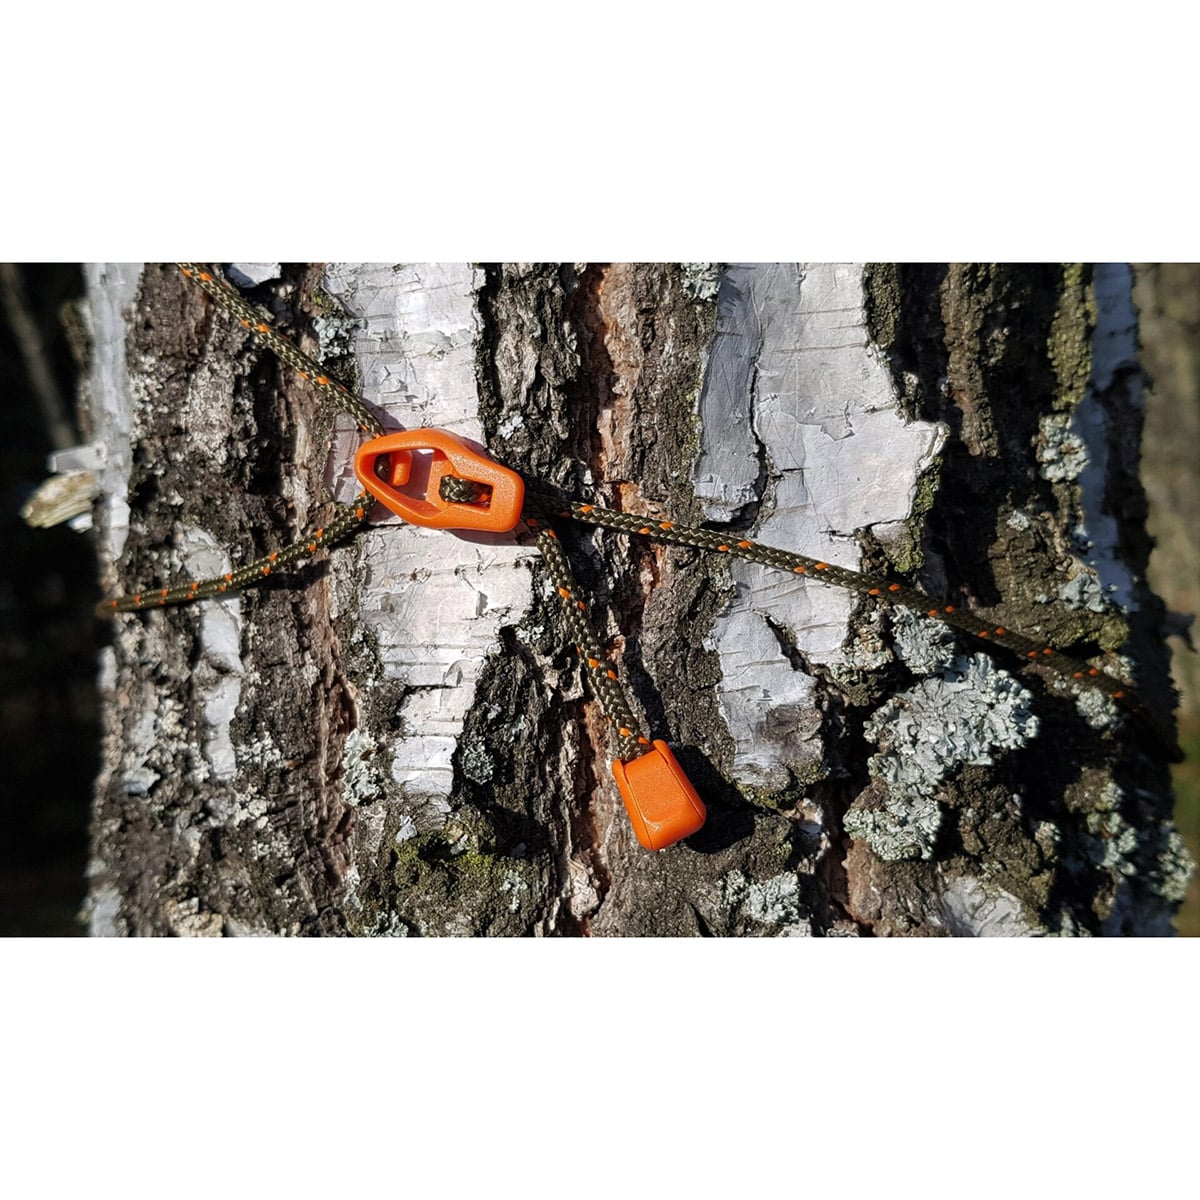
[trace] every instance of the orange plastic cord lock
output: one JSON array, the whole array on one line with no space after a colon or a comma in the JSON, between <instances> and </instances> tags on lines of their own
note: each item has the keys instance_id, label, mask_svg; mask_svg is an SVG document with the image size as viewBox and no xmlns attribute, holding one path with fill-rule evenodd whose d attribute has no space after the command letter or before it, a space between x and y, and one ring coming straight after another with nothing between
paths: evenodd
<instances>
[{"instance_id":1,"label":"orange plastic cord lock","mask_svg":"<svg viewBox=\"0 0 1200 1200\"><path fill-rule=\"evenodd\" d=\"M524 486L520 476L471 448L464 440L445 430L430 428L391 433L368 441L359 448L355 458L355 472L364 489L409 523L435 528L505 532L513 529L519 520L524 500ZM489 487L492 491L486 502L472 503L445 500L440 494L441 482L449 474Z\"/></svg>"},{"instance_id":2,"label":"orange plastic cord lock","mask_svg":"<svg viewBox=\"0 0 1200 1200\"><path fill-rule=\"evenodd\" d=\"M656 739L647 753L627 762L619 760L613 761L613 771L635 833L641 845L650 850L664 849L700 829L706 820L705 806L665 742Z\"/></svg>"}]
</instances>

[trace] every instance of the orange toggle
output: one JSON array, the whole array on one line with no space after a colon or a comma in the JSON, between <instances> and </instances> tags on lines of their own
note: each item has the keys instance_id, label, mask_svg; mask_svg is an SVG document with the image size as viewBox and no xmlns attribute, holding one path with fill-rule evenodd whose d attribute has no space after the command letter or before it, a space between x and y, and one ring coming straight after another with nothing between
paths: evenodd
<instances>
[{"instance_id":1,"label":"orange toggle","mask_svg":"<svg viewBox=\"0 0 1200 1200\"><path fill-rule=\"evenodd\" d=\"M512 530L519 520L524 498L524 483L516 473L472 449L465 441L443 429L429 428L387 434L362 444L355 457L355 472L363 487L384 505L410 523L434 528L482 530L500 532ZM445 500L440 494L441 482L449 474L492 488L489 500L480 504Z\"/></svg>"},{"instance_id":2,"label":"orange toggle","mask_svg":"<svg viewBox=\"0 0 1200 1200\"><path fill-rule=\"evenodd\" d=\"M706 808L665 742L656 739L647 753L627 762L619 760L613 762L613 771L635 833L641 845L650 850L664 849L700 829L706 820Z\"/></svg>"}]
</instances>

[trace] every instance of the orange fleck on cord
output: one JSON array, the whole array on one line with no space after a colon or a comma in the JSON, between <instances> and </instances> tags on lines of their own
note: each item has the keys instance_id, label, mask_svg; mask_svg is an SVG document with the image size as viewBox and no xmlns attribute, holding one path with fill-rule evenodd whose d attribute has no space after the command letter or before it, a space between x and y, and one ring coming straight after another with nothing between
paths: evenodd
<instances>
[{"instance_id":1,"label":"orange fleck on cord","mask_svg":"<svg viewBox=\"0 0 1200 1200\"><path fill-rule=\"evenodd\" d=\"M793 568L794 573L801 574L806 574L806 568L801 565Z\"/></svg>"},{"instance_id":2,"label":"orange fleck on cord","mask_svg":"<svg viewBox=\"0 0 1200 1200\"><path fill-rule=\"evenodd\" d=\"M164 597L169 594L169 590L170 589L166 588L161 589L159 594Z\"/></svg>"},{"instance_id":3,"label":"orange fleck on cord","mask_svg":"<svg viewBox=\"0 0 1200 1200\"><path fill-rule=\"evenodd\" d=\"M571 594L569 590L563 587L559 586L557 590L561 597L565 599L571 599Z\"/></svg>"},{"instance_id":4,"label":"orange fleck on cord","mask_svg":"<svg viewBox=\"0 0 1200 1200\"><path fill-rule=\"evenodd\" d=\"M185 267L181 267L181 271L187 278L191 278L193 274L191 270Z\"/></svg>"},{"instance_id":5,"label":"orange fleck on cord","mask_svg":"<svg viewBox=\"0 0 1200 1200\"><path fill-rule=\"evenodd\" d=\"M577 603L579 610L586 610L586 604L582 601L578 601Z\"/></svg>"},{"instance_id":6,"label":"orange fleck on cord","mask_svg":"<svg viewBox=\"0 0 1200 1200\"><path fill-rule=\"evenodd\" d=\"M893 583L888 586L888 590L893 593L897 592L901 590L901 584Z\"/></svg>"},{"instance_id":7,"label":"orange fleck on cord","mask_svg":"<svg viewBox=\"0 0 1200 1200\"><path fill-rule=\"evenodd\" d=\"M951 605L944 606L943 612L947 614L951 614L955 612L955 606Z\"/></svg>"},{"instance_id":8,"label":"orange fleck on cord","mask_svg":"<svg viewBox=\"0 0 1200 1200\"><path fill-rule=\"evenodd\" d=\"M1003 636L1007 631L1005 627L997 627L995 630L995 634L998 636Z\"/></svg>"},{"instance_id":9,"label":"orange fleck on cord","mask_svg":"<svg viewBox=\"0 0 1200 1200\"><path fill-rule=\"evenodd\" d=\"M930 617L936 617L938 614L938 608L933 608L928 611L927 615Z\"/></svg>"},{"instance_id":10,"label":"orange fleck on cord","mask_svg":"<svg viewBox=\"0 0 1200 1200\"><path fill-rule=\"evenodd\" d=\"M1074 671L1073 674L1073 678L1080 679L1084 677L1084 671Z\"/></svg>"},{"instance_id":11,"label":"orange fleck on cord","mask_svg":"<svg viewBox=\"0 0 1200 1200\"><path fill-rule=\"evenodd\" d=\"M557 540L557 536L554 530L550 529L546 531L548 537L552 539Z\"/></svg>"},{"instance_id":12,"label":"orange fleck on cord","mask_svg":"<svg viewBox=\"0 0 1200 1200\"><path fill-rule=\"evenodd\" d=\"M631 730L626 727L622 726L618 729L620 736L626 737L631 736Z\"/></svg>"},{"instance_id":13,"label":"orange fleck on cord","mask_svg":"<svg viewBox=\"0 0 1200 1200\"><path fill-rule=\"evenodd\" d=\"M871 596L878 596L880 593L880 589L877 587L873 587L869 589L867 594Z\"/></svg>"},{"instance_id":14,"label":"orange fleck on cord","mask_svg":"<svg viewBox=\"0 0 1200 1200\"><path fill-rule=\"evenodd\" d=\"M355 513L357 518L361 520L364 515L366 509L361 505L356 507Z\"/></svg>"},{"instance_id":15,"label":"orange fleck on cord","mask_svg":"<svg viewBox=\"0 0 1200 1200\"><path fill-rule=\"evenodd\" d=\"M668 520L660 522L660 528L664 530L669 530L673 528L675 524L671 521Z\"/></svg>"},{"instance_id":16,"label":"orange fleck on cord","mask_svg":"<svg viewBox=\"0 0 1200 1200\"><path fill-rule=\"evenodd\" d=\"M590 657L586 660L589 667L594 669L600 667L600 661L594 658Z\"/></svg>"},{"instance_id":17,"label":"orange fleck on cord","mask_svg":"<svg viewBox=\"0 0 1200 1200\"><path fill-rule=\"evenodd\" d=\"M269 326L265 323L261 322L257 324L256 328L258 332L263 333L269 331Z\"/></svg>"},{"instance_id":18,"label":"orange fleck on cord","mask_svg":"<svg viewBox=\"0 0 1200 1200\"><path fill-rule=\"evenodd\" d=\"M329 379L322 375L320 375L315 378L315 382L323 386L329 384Z\"/></svg>"},{"instance_id":19,"label":"orange fleck on cord","mask_svg":"<svg viewBox=\"0 0 1200 1200\"><path fill-rule=\"evenodd\" d=\"M823 562L819 562L814 565L814 569L819 571L828 569L829 564Z\"/></svg>"},{"instance_id":20,"label":"orange fleck on cord","mask_svg":"<svg viewBox=\"0 0 1200 1200\"><path fill-rule=\"evenodd\" d=\"M1119 699L1124 698L1126 693L1122 690L1118 690L1111 693L1115 699Z\"/></svg>"},{"instance_id":21,"label":"orange fleck on cord","mask_svg":"<svg viewBox=\"0 0 1200 1200\"><path fill-rule=\"evenodd\" d=\"M315 542L310 542L307 547L309 554L314 553L317 547Z\"/></svg>"},{"instance_id":22,"label":"orange fleck on cord","mask_svg":"<svg viewBox=\"0 0 1200 1200\"><path fill-rule=\"evenodd\" d=\"M118 600L114 599L111 602L110 606L114 609L118 608L119 604Z\"/></svg>"},{"instance_id":23,"label":"orange fleck on cord","mask_svg":"<svg viewBox=\"0 0 1200 1200\"><path fill-rule=\"evenodd\" d=\"M309 372L299 369L299 373L302 379L307 380L310 378Z\"/></svg>"},{"instance_id":24,"label":"orange fleck on cord","mask_svg":"<svg viewBox=\"0 0 1200 1200\"><path fill-rule=\"evenodd\" d=\"M317 539L321 539L325 533L322 527L316 531L315 536Z\"/></svg>"},{"instance_id":25,"label":"orange fleck on cord","mask_svg":"<svg viewBox=\"0 0 1200 1200\"><path fill-rule=\"evenodd\" d=\"M985 639L989 637L989 630L984 630L979 632L977 636Z\"/></svg>"},{"instance_id":26,"label":"orange fleck on cord","mask_svg":"<svg viewBox=\"0 0 1200 1200\"><path fill-rule=\"evenodd\" d=\"M748 549L752 547L753 543L749 540L742 539L737 543L738 547L744 549Z\"/></svg>"},{"instance_id":27,"label":"orange fleck on cord","mask_svg":"<svg viewBox=\"0 0 1200 1200\"><path fill-rule=\"evenodd\" d=\"M608 678L615 681L617 679L617 675L615 671L609 669L607 672Z\"/></svg>"},{"instance_id":28,"label":"orange fleck on cord","mask_svg":"<svg viewBox=\"0 0 1200 1200\"><path fill-rule=\"evenodd\" d=\"M213 277L209 273L205 272L201 272L199 275L200 280L207 282L211 282Z\"/></svg>"},{"instance_id":29,"label":"orange fleck on cord","mask_svg":"<svg viewBox=\"0 0 1200 1200\"><path fill-rule=\"evenodd\" d=\"M1038 656L1036 651L1029 651L1026 656L1032 659Z\"/></svg>"},{"instance_id":30,"label":"orange fleck on cord","mask_svg":"<svg viewBox=\"0 0 1200 1200\"><path fill-rule=\"evenodd\" d=\"M200 587L200 581L193 581L190 588L194 591Z\"/></svg>"},{"instance_id":31,"label":"orange fleck on cord","mask_svg":"<svg viewBox=\"0 0 1200 1200\"><path fill-rule=\"evenodd\" d=\"M1089 668L1088 672L1089 676L1094 677L1098 676L1100 672L1095 668Z\"/></svg>"},{"instance_id":32,"label":"orange fleck on cord","mask_svg":"<svg viewBox=\"0 0 1200 1200\"><path fill-rule=\"evenodd\" d=\"M590 513L594 510L594 505L590 504L585 504L580 506L580 511L583 513Z\"/></svg>"},{"instance_id":33,"label":"orange fleck on cord","mask_svg":"<svg viewBox=\"0 0 1200 1200\"><path fill-rule=\"evenodd\" d=\"M133 603L140 605L143 601L143 596L140 594L138 594L133 597Z\"/></svg>"},{"instance_id":34,"label":"orange fleck on cord","mask_svg":"<svg viewBox=\"0 0 1200 1200\"><path fill-rule=\"evenodd\" d=\"M651 531L648 526L642 526L637 532L642 535L648 535Z\"/></svg>"},{"instance_id":35,"label":"orange fleck on cord","mask_svg":"<svg viewBox=\"0 0 1200 1200\"><path fill-rule=\"evenodd\" d=\"M250 323L248 319L242 318L241 323L245 329L250 329Z\"/></svg>"},{"instance_id":36,"label":"orange fleck on cord","mask_svg":"<svg viewBox=\"0 0 1200 1200\"><path fill-rule=\"evenodd\" d=\"M264 565L262 568L262 574L265 576L270 574L271 570L270 566Z\"/></svg>"},{"instance_id":37,"label":"orange fleck on cord","mask_svg":"<svg viewBox=\"0 0 1200 1200\"><path fill-rule=\"evenodd\" d=\"M729 546L726 544L722 544L717 547L718 551L722 552L726 552L729 550Z\"/></svg>"},{"instance_id":38,"label":"orange fleck on cord","mask_svg":"<svg viewBox=\"0 0 1200 1200\"><path fill-rule=\"evenodd\" d=\"M277 560L278 556L277 552L272 552L267 556L269 561L273 563Z\"/></svg>"},{"instance_id":39,"label":"orange fleck on cord","mask_svg":"<svg viewBox=\"0 0 1200 1200\"><path fill-rule=\"evenodd\" d=\"M639 736L637 739L638 743L642 745L646 745L650 744L648 739L643 736Z\"/></svg>"},{"instance_id":40,"label":"orange fleck on cord","mask_svg":"<svg viewBox=\"0 0 1200 1200\"><path fill-rule=\"evenodd\" d=\"M226 591L228 586L226 583L220 583L218 590L222 592Z\"/></svg>"},{"instance_id":41,"label":"orange fleck on cord","mask_svg":"<svg viewBox=\"0 0 1200 1200\"><path fill-rule=\"evenodd\" d=\"M1052 656L1054 653L1054 649L1047 647L1042 650L1042 655L1047 656Z\"/></svg>"}]
</instances>

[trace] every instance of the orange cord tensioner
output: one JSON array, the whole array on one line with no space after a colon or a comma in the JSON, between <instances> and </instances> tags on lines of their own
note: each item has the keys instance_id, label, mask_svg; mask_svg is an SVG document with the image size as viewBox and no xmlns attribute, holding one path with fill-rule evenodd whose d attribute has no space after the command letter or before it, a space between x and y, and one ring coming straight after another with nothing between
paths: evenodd
<instances>
[{"instance_id":1,"label":"orange cord tensioner","mask_svg":"<svg viewBox=\"0 0 1200 1200\"><path fill-rule=\"evenodd\" d=\"M419 429L388 434L366 441L356 453L355 472L364 489L407 522L432 528L508 532L521 520L525 486L519 475L491 459L454 434L441 429ZM706 807L665 742L655 739L648 750L632 758L613 760L612 769L638 842L649 850L663 850L702 828L706 818ZM449 477L475 485L476 500L450 500L443 495L443 482Z\"/></svg>"},{"instance_id":2,"label":"orange cord tensioner","mask_svg":"<svg viewBox=\"0 0 1200 1200\"><path fill-rule=\"evenodd\" d=\"M612 768L634 831L641 845L650 850L663 849L698 831L706 820L706 807L665 742L655 738L651 750L630 761L613 760Z\"/></svg>"},{"instance_id":3,"label":"orange cord tensioner","mask_svg":"<svg viewBox=\"0 0 1200 1200\"><path fill-rule=\"evenodd\" d=\"M355 473L366 491L407 522L432 528L506 532L514 528L520 519L524 498L524 485L520 476L471 447L465 440L443 429L428 428L389 433L361 444L355 456ZM442 495L442 482L450 475L477 485L487 496L486 501L470 502L447 500Z\"/></svg>"}]
</instances>

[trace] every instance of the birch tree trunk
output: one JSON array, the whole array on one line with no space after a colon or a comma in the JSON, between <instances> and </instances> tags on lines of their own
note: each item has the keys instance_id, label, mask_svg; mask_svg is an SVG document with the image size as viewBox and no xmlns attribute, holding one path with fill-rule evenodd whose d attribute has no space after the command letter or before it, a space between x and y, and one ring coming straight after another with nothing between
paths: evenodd
<instances>
[{"instance_id":1,"label":"birch tree trunk","mask_svg":"<svg viewBox=\"0 0 1200 1200\"><path fill-rule=\"evenodd\" d=\"M229 599L118 618L103 669L107 733L97 793L89 908L95 934L880 935L1166 934L1191 866L1170 821L1169 779L1162 751L1107 706L904 613L752 564L568 525L559 530L604 637L655 737L667 738L710 809L703 831L657 855L636 844L611 775L615 736L586 688L546 572L528 539L444 534L384 519L324 561ZM398 427L441 426L479 441L523 475L627 511L702 522L847 567L898 576L1067 650L1120 651L1146 706L1165 720L1172 705L1159 603L1143 583L1148 547L1137 467L1142 398L1130 273L1126 268L579 265L287 267L248 293ZM354 434L322 413L318 397L171 267L90 269L94 364L84 402L108 455L101 522L104 585L112 592L214 574L293 540L350 492Z\"/></svg>"}]
</instances>

